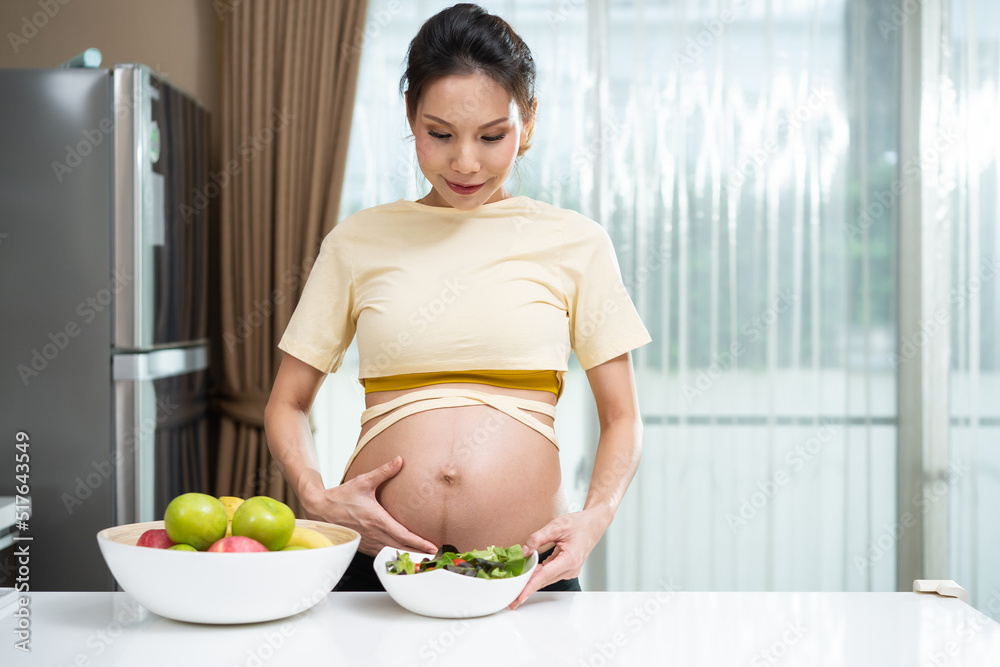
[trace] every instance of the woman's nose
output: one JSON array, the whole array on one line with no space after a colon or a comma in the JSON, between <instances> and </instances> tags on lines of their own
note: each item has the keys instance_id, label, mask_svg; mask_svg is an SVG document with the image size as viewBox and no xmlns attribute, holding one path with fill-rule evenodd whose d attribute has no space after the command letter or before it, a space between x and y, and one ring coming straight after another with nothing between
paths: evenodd
<instances>
[{"instance_id":1,"label":"woman's nose","mask_svg":"<svg viewBox=\"0 0 1000 667\"><path fill-rule=\"evenodd\" d=\"M463 173L474 173L480 170L479 160L474 146L467 142L461 142L457 148L457 152L453 158L452 163L452 167L456 172Z\"/></svg>"}]
</instances>

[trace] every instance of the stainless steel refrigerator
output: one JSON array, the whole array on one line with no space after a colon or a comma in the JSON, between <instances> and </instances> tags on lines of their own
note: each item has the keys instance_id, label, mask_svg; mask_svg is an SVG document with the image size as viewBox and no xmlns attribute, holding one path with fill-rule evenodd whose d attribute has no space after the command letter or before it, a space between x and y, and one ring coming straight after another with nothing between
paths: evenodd
<instances>
[{"instance_id":1,"label":"stainless steel refrigerator","mask_svg":"<svg viewBox=\"0 0 1000 667\"><path fill-rule=\"evenodd\" d=\"M12 496L24 480L30 497L30 517L20 531L29 547L30 590L115 590L115 584L99 552L95 533L108 526L162 518L168 499L187 491L209 491L207 388L208 343L207 280L208 206L215 191L208 188L209 115L198 103L143 65L126 64L102 69L0 69L0 76L0 390L0 496ZM16 469L15 448L20 431L27 435L29 460ZM0 586L12 586L16 571L0 575Z\"/></svg>"}]
</instances>

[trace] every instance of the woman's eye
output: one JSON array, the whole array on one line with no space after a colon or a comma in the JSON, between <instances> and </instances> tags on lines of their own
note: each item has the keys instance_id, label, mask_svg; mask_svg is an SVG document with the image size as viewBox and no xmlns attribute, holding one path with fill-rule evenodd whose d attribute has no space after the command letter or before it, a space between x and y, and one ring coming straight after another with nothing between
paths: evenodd
<instances>
[{"instance_id":1,"label":"woman's eye","mask_svg":"<svg viewBox=\"0 0 1000 667\"><path fill-rule=\"evenodd\" d=\"M489 142L496 142L501 140L505 138L506 134L499 134L501 135L488 136L482 137L483 140ZM451 134L444 134L433 131L428 131L428 134L432 137L438 139L445 139L450 138Z\"/></svg>"}]
</instances>

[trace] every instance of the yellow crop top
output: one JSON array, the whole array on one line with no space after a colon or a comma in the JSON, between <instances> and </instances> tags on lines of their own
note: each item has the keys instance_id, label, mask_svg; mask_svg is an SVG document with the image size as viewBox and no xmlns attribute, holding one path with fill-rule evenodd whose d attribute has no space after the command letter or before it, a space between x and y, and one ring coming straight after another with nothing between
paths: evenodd
<instances>
[{"instance_id":1,"label":"yellow crop top","mask_svg":"<svg viewBox=\"0 0 1000 667\"><path fill-rule=\"evenodd\" d=\"M440 373L458 373L468 383L468 373L489 375L485 382L561 389L571 352L585 371L652 341L623 282L611 237L597 222L575 212L520 195L465 211L404 200L360 210L341 221L326 235L278 348L328 374L339 368L353 339L357 336L358 379L367 391L442 382Z\"/></svg>"},{"instance_id":2,"label":"yellow crop top","mask_svg":"<svg viewBox=\"0 0 1000 667\"><path fill-rule=\"evenodd\" d=\"M366 394L375 391L382 391L408 389L434 384L457 382L477 383L509 388L549 391L560 397L562 389L561 379L555 370L522 371L518 370L475 370L471 371L451 371L401 374L383 377L362 378Z\"/></svg>"}]
</instances>

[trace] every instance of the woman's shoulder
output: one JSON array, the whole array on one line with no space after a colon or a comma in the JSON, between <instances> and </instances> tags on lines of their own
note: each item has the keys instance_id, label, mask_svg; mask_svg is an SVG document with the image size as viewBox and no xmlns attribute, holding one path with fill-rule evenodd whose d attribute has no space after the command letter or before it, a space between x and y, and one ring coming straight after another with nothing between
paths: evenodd
<instances>
[{"instance_id":1,"label":"woman's shoulder","mask_svg":"<svg viewBox=\"0 0 1000 667\"><path fill-rule=\"evenodd\" d=\"M518 214L529 219L535 218L549 222L557 221L563 229L569 232L571 236L586 235L592 235L603 229L597 222L574 209L561 207L545 201L524 196L516 197L520 201L520 205L515 209Z\"/></svg>"},{"instance_id":2,"label":"woman's shoulder","mask_svg":"<svg viewBox=\"0 0 1000 667\"><path fill-rule=\"evenodd\" d=\"M564 239L567 243L578 242L588 242L603 241L603 238L608 236L606 229L597 221L575 209L558 207L544 202L540 202L539 210L545 211L551 216L558 219L563 223Z\"/></svg>"},{"instance_id":3,"label":"woman's shoulder","mask_svg":"<svg viewBox=\"0 0 1000 667\"><path fill-rule=\"evenodd\" d=\"M400 204L406 201L401 199L393 202L380 204L360 209L348 214L336 223L329 234L336 236L351 234L371 223L385 220L390 216L402 214L408 209Z\"/></svg>"},{"instance_id":4,"label":"woman's shoulder","mask_svg":"<svg viewBox=\"0 0 1000 667\"><path fill-rule=\"evenodd\" d=\"M354 224L368 220L375 220L384 218L386 214L396 213L397 214L410 210L406 205L408 201L402 198L394 201L370 206L359 209L346 216L341 222L345 222L350 221Z\"/></svg>"}]
</instances>

